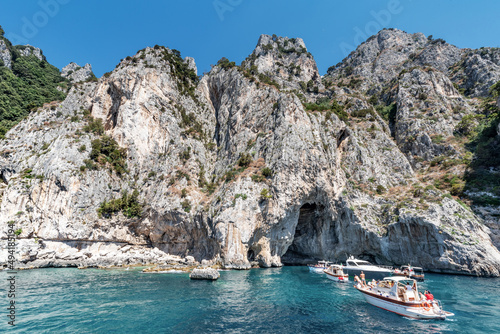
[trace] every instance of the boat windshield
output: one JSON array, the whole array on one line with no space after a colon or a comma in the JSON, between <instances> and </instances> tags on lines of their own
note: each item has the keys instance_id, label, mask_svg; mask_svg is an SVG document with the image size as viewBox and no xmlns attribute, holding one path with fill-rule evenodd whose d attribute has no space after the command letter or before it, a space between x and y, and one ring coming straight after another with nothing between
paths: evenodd
<instances>
[{"instance_id":1,"label":"boat windshield","mask_svg":"<svg viewBox=\"0 0 500 334\"><path fill-rule=\"evenodd\" d=\"M366 261L356 261L357 265L363 265L368 266L372 264Z\"/></svg>"},{"instance_id":2,"label":"boat windshield","mask_svg":"<svg viewBox=\"0 0 500 334\"><path fill-rule=\"evenodd\" d=\"M416 283L415 280L399 280L398 283L399 286L403 286L404 287L408 284L412 286L415 285L416 287Z\"/></svg>"}]
</instances>

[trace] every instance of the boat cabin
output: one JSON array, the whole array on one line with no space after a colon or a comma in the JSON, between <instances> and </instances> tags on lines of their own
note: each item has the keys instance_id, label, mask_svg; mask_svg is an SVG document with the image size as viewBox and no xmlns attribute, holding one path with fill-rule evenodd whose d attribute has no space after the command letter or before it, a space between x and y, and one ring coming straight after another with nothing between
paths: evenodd
<instances>
[{"instance_id":1,"label":"boat cabin","mask_svg":"<svg viewBox=\"0 0 500 334\"><path fill-rule=\"evenodd\" d=\"M401 271L404 272L406 271L408 273L418 275L424 275L423 269L420 267L416 267L408 265L406 265L401 267Z\"/></svg>"},{"instance_id":2,"label":"boat cabin","mask_svg":"<svg viewBox=\"0 0 500 334\"><path fill-rule=\"evenodd\" d=\"M372 291L377 292L385 297L391 298L405 302L419 302L421 301L416 280L404 277L386 277L382 280L376 283L376 285L372 287Z\"/></svg>"},{"instance_id":3,"label":"boat cabin","mask_svg":"<svg viewBox=\"0 0 500 334\"><path fill-rule=\"evenodd\" d=\"M372 266L370 265L372 264L367 261L355 259L348 258L350 259L347 259L346 264L348 266Z\"/></svg>"},{"instance_id":4,"label":"boat cabin","mask_svg":"<svg viewBox=\"0 0 500 334\"><path fill-rule=\"evenodd\" d=\"M339 265L330 265L328 269L332 274L341 276L344 275L343 268Z\"/></svg>"}]
</instances>

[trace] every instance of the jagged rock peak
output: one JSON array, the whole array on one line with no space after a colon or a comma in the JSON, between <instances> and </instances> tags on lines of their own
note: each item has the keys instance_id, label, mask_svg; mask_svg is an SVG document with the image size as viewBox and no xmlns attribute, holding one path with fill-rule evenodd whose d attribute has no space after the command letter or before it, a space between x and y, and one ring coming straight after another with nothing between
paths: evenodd
<instances>
[{"instance_id":1,"label":"jagged rock peak","mask_svg":"<svg viewBox=\"0 0 500 334\"><path fill-rule=\"evenodd\" d=\"M162 46L156 45L153 47L147 47L138 51L134 56L128 56L118 64L113 72L114 73L123 68L135 67L138 69L145 69L149 68L160 69L165 69L169 72L175 72L177 71L184 72L180 74L184 76L187 72L191 80L196 80L197 68L194 58L188 57L182 58L180 51ZM108 77L112 73L107 73L103 76Z\"/></svg>"},{"instance_id":2,"label":"jagged rock peak","mask_svg":"<svg viewBox=\"0 0 500 334\"><path fill-rule=\"evenodd\" d=\"M18 50L20 56L24 56L26 57L32 55L36 57L41 61L46 60L40 48L38 48L28 45L20 45L14 46L5 38L0 36L0 59L3 63L3 67L4 66L10 69L12 68L12 53L14 49ZM2 64L0 62L0 67Z\"/></svg>"},{"instance_id":3,"label":"jagged rock peak","mask_svg":"<svg viewBox=\"0 0 500 334\"><path fill-rule=\"evenodd\" d=\"M270 44L273 49L282 46L288 50L295 50L295 52L307 52L306 46L304 42L301 38L292 38L284 37L273 35L273 36L262 34L259 38L257 45L253 53L259 55L268 51Z\"/></svg>"},{"instance_id":4,"label":"jagged rock peak","mask_svg":"<svg viewBox=\"0 0 500 334\"><path fill-rule=\"evenodd\" d=\"M304 42L301 38L293 38L264 35L261 35L259 39L256 47L252 53L242 64L244 68L256 71L269 77L285 88L298 89L304 88L307 83L311 81L310 86L321 86L321 80L314 57L308 52Z\"/></svg>"},{"instance_id":5,"label":"jagged rock peak","mask_svg":"<svg viewBox=\"0 0 500 334\"><path fill-rule=\"evenodd\" d=\"M194 58L190 57L186 57L185 56L184 61L187 65L187 67L195 72L196 75L197 73L197 67Z\"/></svg>"},{"instance_id":6,"label":"jagged rock peak","mask_svg":"<svg viewBox=\"0 0 500 334\"><path fill-rule=\"evenodd\" d=\"M91 65L87 63L82 67L77 64L73 62L70 63L61 70L61 75L74 83L84 81L93 76L92 67Z\"/></svg>"},{"instance_id":7,"label":"jagged rock peak","mask_svg":"<svg viewBox=\"0 0 500 334\"><path fill-rule=\"evenodd\" d=\"M404 69L408 69L415 66L429 66L446 73L451 66L461 60L464 51L453 45L447 43L441 39L433 39L432 35L427 37L421 33L416 33L412 34L396 29L384 29L369 38L358 46L343 62L329 68L327 75L333 77L354 75L362 77L371 83L380 84L386 83L396 77Z\"/></svg>"}]
</instances>

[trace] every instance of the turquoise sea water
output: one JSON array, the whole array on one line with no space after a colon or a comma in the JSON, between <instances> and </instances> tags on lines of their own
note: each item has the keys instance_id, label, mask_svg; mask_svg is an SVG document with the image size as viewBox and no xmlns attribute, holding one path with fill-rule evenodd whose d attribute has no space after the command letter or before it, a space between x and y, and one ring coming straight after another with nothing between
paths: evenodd
<instances>
[{"instance_id":1,"label":"turquoise sea water","mask_svg":"<svg viewBox=\"0 0 500 334\"><path fill-rule=\"evenodd\" d=\"M360 293L349 284L334 283L321 274L310 273L306 267L286 267L267 269L255 269L247 271L223 271L218 281L191 281L185 273L144 274L138 270L56 269L44 269L18 272L16 286L18 290L16 328L7 325L7 308L8 299L3 287L2 307L3 311L0 326L0 332L31 333L276 333L399 333L405 332L456 333L500 333L500 279L445 275L427 274L428 280L422 284L441 300L446 310L456 313L455 317L442 321L411 320L377 308L366 303ZM1 272L0 277L5 287L7 272Z\"/></svg>"}]
</instances>

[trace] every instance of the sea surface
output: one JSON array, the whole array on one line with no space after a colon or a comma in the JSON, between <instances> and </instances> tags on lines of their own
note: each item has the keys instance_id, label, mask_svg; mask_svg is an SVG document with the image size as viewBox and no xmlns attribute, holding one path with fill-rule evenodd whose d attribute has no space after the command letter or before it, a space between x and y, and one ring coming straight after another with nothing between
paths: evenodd
<instances>
[{"instance_id":1,"label":"sea surface","mask_svg":"<svg viewBox=\"0 0 500 334\"><path fill-rule=\"evenodd\" d=\"M426 274L427 279L422 285L433 293L436 298L441 300L445 310L453 312L455 316L446 320L411 320L367 304L360 293L349 284L336 283L327 279L324 274L310 273L306 267L285 267L266 269L254 269L247 271L222 271L219 281L191 281L186 273L143 273L138 269L123 270L75 269L41 269L18 272L16 284L16 327L7 325L7 314L6 271L0 273L3 286L2 309L0 332L27 333L423 333L500 333L500 279L448 275Z\"/></svg>"}]
</instances>

